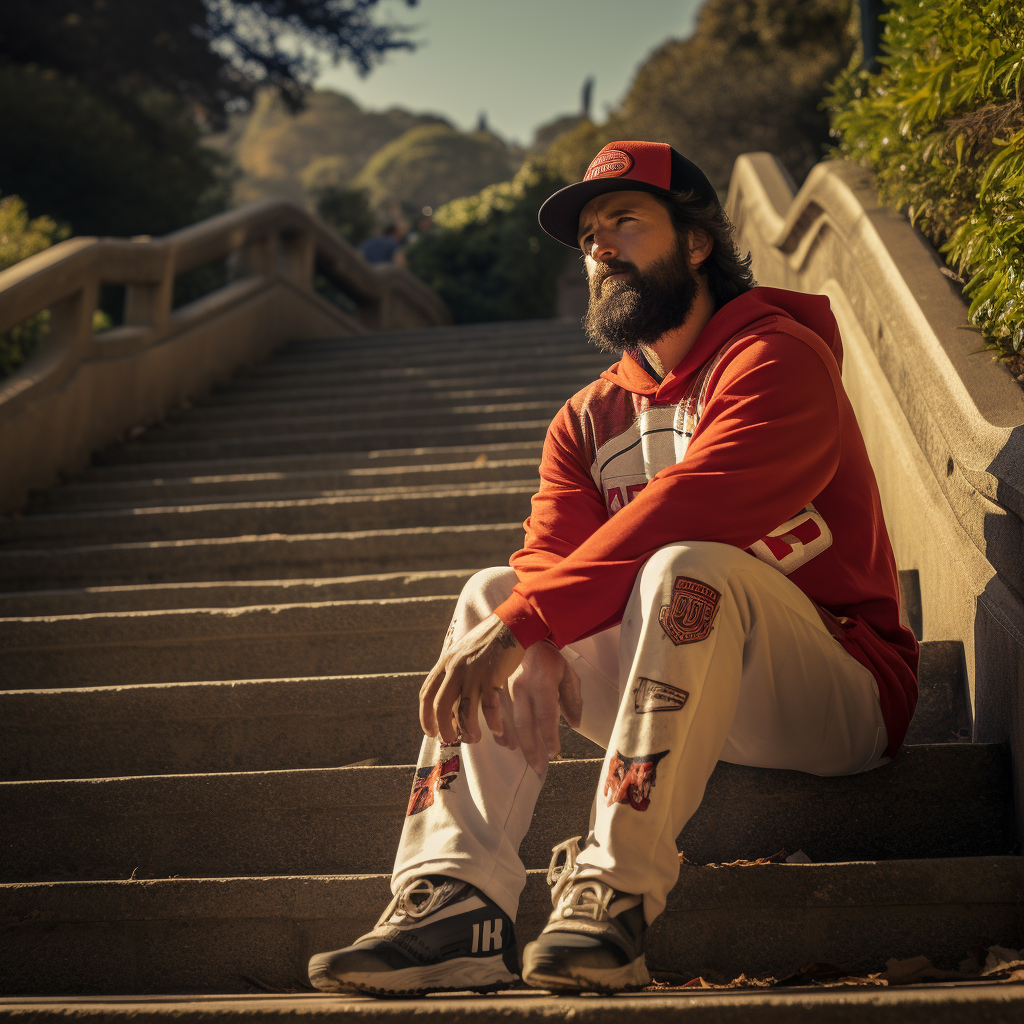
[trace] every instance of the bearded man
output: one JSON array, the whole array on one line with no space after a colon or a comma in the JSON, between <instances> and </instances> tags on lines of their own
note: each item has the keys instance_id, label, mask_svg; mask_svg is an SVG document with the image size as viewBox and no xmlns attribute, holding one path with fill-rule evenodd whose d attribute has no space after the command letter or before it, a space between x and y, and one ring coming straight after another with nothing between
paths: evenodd
<instances>
[{"instance_id":1,"label":"bearded man","mask_svg":"<svg viewBox=\"0 0 1024 1024\"><path fill-rule=\"evenodd\" d=\"M831 776L866 771L896 755L916 705L918 644L900 621L897 577L874 476L840 373L842 343L826 297L756 287L714 190L696 165L665 144L616 141L597 154L583 181L560 190L540 208L540 224L553 238L583 250L591 291L585 326L592 343L623 356L601 378L568 400L549 428L524 546L506 566L475 574L461 595L445 648L420 693L424 741L392 881L393 900L374 929L347 949L316 955L309 968L317 988L387 994L502 987L515 981L518 965L513 925L526 874L518 855L551 756L559 750L558 716L607 750L582 851L574 838L556 847L548 877L554 909L541 935L524 949L523 980L556 991L616 991L649 983L643 949L645 928L661 913L680 869L675 839L697 808L717 760Z\"/></svg>"}]
</instances>

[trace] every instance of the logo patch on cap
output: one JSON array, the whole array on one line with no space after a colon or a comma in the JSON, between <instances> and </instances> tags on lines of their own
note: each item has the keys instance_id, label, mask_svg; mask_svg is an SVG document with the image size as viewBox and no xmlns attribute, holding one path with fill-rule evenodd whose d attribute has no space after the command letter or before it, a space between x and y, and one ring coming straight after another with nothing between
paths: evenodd
<instances>
[{"instance_id":1,"label":"logo patch on cap","mask_svg":"<svg viewBox=\"0 0 1024 1024\"><path fill-rule=\"evenodd\" d=\"M611 149L600 152L592 162L586 173L584 180L606 177L617 177L628 173L633 166L633 158L627 153L620 150Z\"/></svg>"}]
</instances>

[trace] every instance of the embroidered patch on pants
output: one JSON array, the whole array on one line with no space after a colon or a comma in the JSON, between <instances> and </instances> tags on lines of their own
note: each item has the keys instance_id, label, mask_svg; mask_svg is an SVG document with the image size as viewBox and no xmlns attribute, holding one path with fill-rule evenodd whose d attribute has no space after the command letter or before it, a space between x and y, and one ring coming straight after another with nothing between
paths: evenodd
<instances>
[{"instance_id":1,"label":"embroidered patch on pants","mask_svg":"<svg viewBox=\"0 0 1024 1024\"><path fill-rule=\"evenodd\" d=\"M676 646L702 641L710 635L720 595L718 591L701 581L679 575L675 580L670 604L662 606L658 620L666 634Z\"/></svg>"},{"instance_id":2,"label":"embroidered patch on pants","mask_svg":"<svg viewBox=\"0 0 1024 1024\"><path fill-rule=\"evenodd\" d=\"M449 758L441 758L435 766L417 768L406 816L411 816L425 810L433 804L435 791L448 790L460 771L460 759L457 754Z\"/></svg>"},{"instance_id":3,"label":"embroidered patch on pants","mask_svg":"<svg viewBox=\"0 0 1024 1024\"><path fill-rule=\"evenodd\" d=\"M634 691L634 708L636 713L643 713L678 710L684 707L689 695L687 691L644 677L638 677L636 687Z\"/></svg>"},{"instance_id":4,"label":"embroidered patch on pants","mask_svg":"<svg viewBox=\"0 0 1024 1024\"><path fill-rule=\"evenodd\" d=\"M657 763L670 752L667 750L656 753L634 757L626 757L617 750L611 760L603 791L604 795L609 797L607 807L617 803L627 803L636 810L645 812L650 804L650 792L656 781Z\"/></svg>"}]
</instances>

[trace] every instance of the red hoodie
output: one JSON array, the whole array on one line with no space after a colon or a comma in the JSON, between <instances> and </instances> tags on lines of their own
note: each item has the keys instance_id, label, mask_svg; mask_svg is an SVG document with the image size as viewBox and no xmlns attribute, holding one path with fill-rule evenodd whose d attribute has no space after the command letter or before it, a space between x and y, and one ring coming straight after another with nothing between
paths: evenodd
<instances>
[{"instance_id":1,"label":"red hoodie","mask_svg":"<svg viewBox=\"0 0 1024 1024\"><path fill-rule=\"evenodd\" d=\"M856 418L841 381L842 343L827 297L757 287L727 304L713 316L686 357L659 384L628 354L565 404L548 429L540 470L541 484L526 524L526 545L510 559L520 581L509 599L495 610L524 647L548 637L560 647L619 623L639 571L656 549L680 541L718 541L745 549L785 573L814 602L845 649L875 675L892 756L902 743L917 701L918 646L911 632L900 624L897 575L876 484Z\"/></svg>"}]
</instances>

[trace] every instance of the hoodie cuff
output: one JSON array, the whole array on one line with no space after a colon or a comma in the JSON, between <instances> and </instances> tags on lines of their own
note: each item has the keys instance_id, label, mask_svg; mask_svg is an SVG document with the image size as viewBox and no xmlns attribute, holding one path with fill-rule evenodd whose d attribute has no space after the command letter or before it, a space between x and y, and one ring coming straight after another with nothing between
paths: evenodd
<instances>
[{"instance_id":1,"label":"hoodie cuff","mask_svg":"<svg viewBox=\"0 0 1024 1024\"><path fill-rule=\"evenodd\" d=\"M511 631L524 649L541 640L550 637L550 630L538 612L524 596L514 591L510 597L493 611Z\"/></svg>"}]
</instances>

